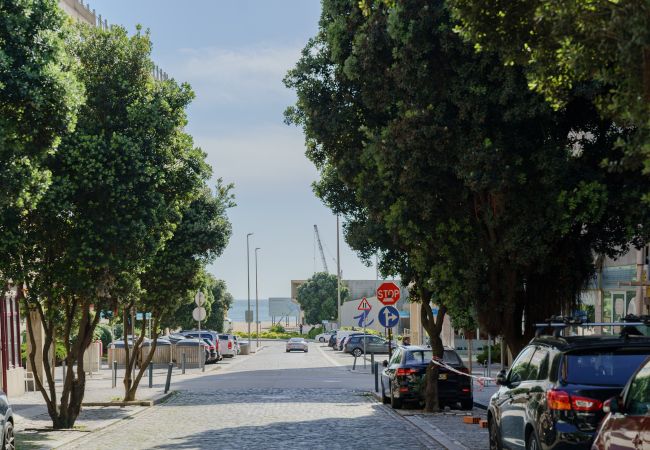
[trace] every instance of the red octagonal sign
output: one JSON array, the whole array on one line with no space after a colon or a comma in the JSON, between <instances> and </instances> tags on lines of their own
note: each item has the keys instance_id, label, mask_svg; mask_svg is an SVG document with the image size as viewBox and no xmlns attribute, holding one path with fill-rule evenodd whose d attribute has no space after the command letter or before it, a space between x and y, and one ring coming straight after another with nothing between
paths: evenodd
<instances>
[{"instance_id":1,"label":"red octagonal sign","mask_svg":"<svg viewBox=\"0 0 650 450\"><path fill-rule=\"evenodd\" d=\"M399 301L400 297L400 289L395 283L391 282L383 282L379 287L376 292L377 299L384 305L393 305Z\"/></svg>"}]
</instances>

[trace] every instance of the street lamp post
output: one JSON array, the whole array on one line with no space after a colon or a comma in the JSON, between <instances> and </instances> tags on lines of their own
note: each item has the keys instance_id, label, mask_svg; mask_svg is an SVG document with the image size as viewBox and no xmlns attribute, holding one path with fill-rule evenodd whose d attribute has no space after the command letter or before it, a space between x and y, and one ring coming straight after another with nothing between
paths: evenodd
<instances>
[{"instance_id":1,"label":"street lamp post","mask_svg":"<svg viewBox=\"0 0 650 450\"><path fill-rule=\"evenodd\" d=\"M261 248L255 248L255 294L256 316L256 326L257 342L256 347L259 348L260 323L259 318L259 310L258 287L258 252Z\"/></svg>"},{"instance_id":2,"label":"street lamp post","mask_svg":"<svg viewBox=\"0 0 650 450\"><path fill-rule=\"evenodd\" d=\"M250 283L250 279L249 248L249 239L254 233L248 233L246 238L247 242L247 273L248 295L248 299L246 316L248 335L249 348L251 345L251 324L250 320L251 308Z\"/></svg>"}]
</instances>

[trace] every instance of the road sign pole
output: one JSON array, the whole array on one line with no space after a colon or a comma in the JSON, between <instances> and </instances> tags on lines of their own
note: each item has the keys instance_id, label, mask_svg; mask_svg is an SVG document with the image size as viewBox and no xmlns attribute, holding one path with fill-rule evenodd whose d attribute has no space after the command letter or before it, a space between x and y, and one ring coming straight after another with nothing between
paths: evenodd
<instances>
[{"instance_id":1,"label":"road sign pole","mask_svg":"<svg viewBox=\"0 0 650 450\"><path fill-rule=\"evenodd\" d=\"M363 341L363 356L364 370L366 367L366 339L367 341L366 333L366 329L367 315L364 311L364 320L363 325L364 323L363 334L364 332Z\"/></svg>"},{"instance_id":2,"label":"road sign pole","mask_svg":"<svg viewBox=\"0 0 650 450\"><path fill-rule=\"evenodd\" d=\"M389 361L392 357L392 328L388 328L388 337L389 343L388 342L389 357Z\"/></svg>"}]
</instances>

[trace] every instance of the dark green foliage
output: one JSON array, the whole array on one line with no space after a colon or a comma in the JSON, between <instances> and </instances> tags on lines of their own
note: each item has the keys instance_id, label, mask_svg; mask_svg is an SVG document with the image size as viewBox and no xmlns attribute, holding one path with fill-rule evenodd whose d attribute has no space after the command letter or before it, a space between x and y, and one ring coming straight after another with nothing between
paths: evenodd
<instances>
[{"instance_id":1,"label":"dark green foliage","mask_svg":"<svg viewBox=\"0 0 650 450\"><path fill-rule=\"evenodd\" d=\"M280 324L279 323L270 327L269 330L270 332L279 333L285 333L286 331L284 327Z\"/></svg>"},{"instance_id":2,"label":"dark green foliage","mask_svg":"<svg viewBox=\"0 0 650 450\"><path fill-rule=\"evenodd\" d=\"M513 62L524 66L532 89L543 94L557 109L571 102L571 97L586 83L593 83L600 88L594 92L594 99L602 117L613 119L619 126L636 129L632 134L621 136L621 141L626 141L629 159L627 163L634 167L644 166L647 172L650 168L650 36L650 4L645 0L597 1L567 0L531 0L479 2L471 0L449 0L461 22L459 28L467 39L479 49L499 52L507 63Z\"/></svg>"},{"instance_id":3,"label":"dark green foliage","mask_svg":"<svg viewBox=\"0 0 650 450\"><path fill-rule=\"evenodd\" d=\"M105 324L99 324L95 329L93 337L93 340L101 340L102 344L102 350L104 354L106 354L109 346L113 339L112 326Z\"/></svg>"},{"instance_id":4,"label":"dark green foliage","mask_svg":"<svg viewBox=\"0 0 650 450\"><path fill-rule=\"evenodd\" d=\"M319 334L323 333L324 331L322 326L314 326L316 327L312 327L307 334L307 336L309 339L313 339Z\"/></svg>"},{"instance_id":5,"label":"dark green foliage","mask_svg":"<svg viewBox=\"0 0 650 450\"><path fill-rule=\"evenodd\" d=\"M319 324L324 320L336 320L338 312L337 303L337 277L323 272L315 274L297 289L297 300L303 310L305 323L313 325ZM342 284L341 289L341 302L344 303L348 296L348 288Z\"/></svg>"},{"instance_id":6,"label":"dark green foliage","mask_svg":"<svg viewBox=\"0 0 650 450\"><path fill-rule=\"evenodd\" d=\"M491 358L492 362L500 361L501 347L499 343L497 343L491 346ZM476 361L480 364L485 365L488 360L488 347L486 344L481 352L476 355Z\"/></svg>"}]
</instances>

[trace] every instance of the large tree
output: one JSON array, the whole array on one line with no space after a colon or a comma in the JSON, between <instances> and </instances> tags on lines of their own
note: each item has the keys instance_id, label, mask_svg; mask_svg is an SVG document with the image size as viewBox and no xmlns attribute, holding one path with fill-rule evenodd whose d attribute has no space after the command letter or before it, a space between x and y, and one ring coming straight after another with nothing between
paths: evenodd
<instances>
[{"instance_id":1,"label":"large tree","mask_svg":"<svg viewBox=\"0 0 650 450\"><path fill-rule=\"evenodd\" d=\"M338 284L336 275L332 275L324 272L316 273L304 283L298 287L296 298L304 313L304 319L307 324L315 325L322 323L323 320L336 320L338 312L337 304L338 292ZM348 290L345 285L341 285L341 303L345 302L348 296Z\"/></svg>"},{"instance_id":2,"label":"large tree","mask_svg":"<svg viewBox=\"0 0 650 450\"><path fill-rule=\"evenodd\" d=\"M583 96L574 96L561 111L554 112L539 95L531 92L520 67L503 65L495 53L477 53L456 34L446 3L415 0L404 2L325 0L318 35L308 43L296 68L289 73L286 83L298 92L298 103L287 112L288 120L303 127L307 141L307 154L325 176L335 179L327 184L337 196L343 190L336 182L353 192L342 208L355 222L368 225L380 238L361 232L377 247L405 260L395 265L404 280L413 282L415 298L423 302L423 319L437 354L442 354L438 325L427 307L433 299L442 309L474 308L483 327L493 335L502 334L514 354L533 334L531 324L574 304L580 289L593 272L592 249L616 255L634 238L643 238L637 225L648 221L647 213L637 210L629 215L627 204L631 198L640 199L646 189L645 181L633 173L603 171L599 167L604 155L615 165L623 158L613 144L624 132L599 118L590 100L588 85ZM427 398L427 410L438 406Z\"/></svg>"},{"instance_id":3,"label":"large tree","mask_svg":"<svg viewBox=\"0 0 650 450\"><path fill-rule=\"evenodd\" d=\"M602 0L587 1L581 0L495 0L487 2L478 2L471 0L450 0L460 21L459 27L467 39L479 49L498 51L503 57L506 64L516 63L525 66L531 88L543 94L556 107L566 105L575 90L585 83L595 82L601 87L594 95L602 117L613 118L618 126L634 128L635 132L625 136L630 158L628 162L635 166L643 163L646 171L650 170L650 56L650 4L645 0L624 0L620 1Z\"/></svg>"},{"instance_id":4,"label":"large tree","mask_svg":"<svg viewBox=\"0 0 650 450\"><path fill-rule=\"evenodd\" d=\"M135 379L131 379L131 372L141 350L141 346L145 336L144 315L140 335L134 342L132 357L127 359L124 380L126 401L134 400L139 383L156 350L156 340L160 331L161 321L168 322L183 316L180 312L181 306L188 304L188 297L193 305L193 297L199 289L207 294L209 306L215 301L213 295L217 282L211 275L205 273L204 267L222 253L228 243L231 233L231 225L226 214L228 209L234 205L230 185L223 185L220 180L214 196L206 185L201 193L183 212L183 216L171 239L157 252L151 263L140 277L142 292L135 298L132 306L144 311L151 313L153 342L148 353L142 355L142 363ZM191 320L191 309L186 316L187 320Z\"/></svg>"},{"instance_id":5,"label":"large tree","mask_svg":"<svg viewBox=\"0 0 650 450\"><path fill-rule=\"evenodd\" d=\"M76 74L85 87L86 101L80 112L76 130L63 138L58 152L47 159L47 166L52 174L52 183L38 206L23 217L16 218L20 230L25 235L24 244L17 256L15 279L30 288L24 298L26 309L36 312L46 331L42 359L45 366L46 381L35 374L35 383L45 400L55 428L70 428L79 414L85 387L84 353L91 341L101 310L112 310L120 304L127 305L141 293L139 276L151 262L152 258L170 236L182 216L182 210L198 194L204 175L203 154L194 150L182 130L186 123L185 109L193 96L191 90L172 81L157 82L152 77L151 45L148 35L138 33L131 38L123 28L112 26L109 30L80 26L77 38L70 41L71 54L78 62ZM58 393L51 372L49 350L56 337L65 345L67 371L63 387ZM32 315L27 315L30 341L34 343ZM37 348L34 344L29 358L34 365Z\"/></svg>"},{"instance_id":6,"label":"large tree","mask_svg":"<svg viewBox=\"0 0 650 450\"><path fill-rule=\"evenodd\" d=\"M81 88L71 69L73 62L65 50L65 41L69 33L65 18L55 0L1 0L0 5L0 175L2 179L0 190L0 259L10 260L15 258L16 247L24 237L16 227L15 216L21 216L36 206L49 184L50 175L44 163L49 154L55 151L62 135L74 127L78 107L81 100ZM2 269L3 281L10 279L14 274L6 265Z\"/></svg>"}]
</instances>

